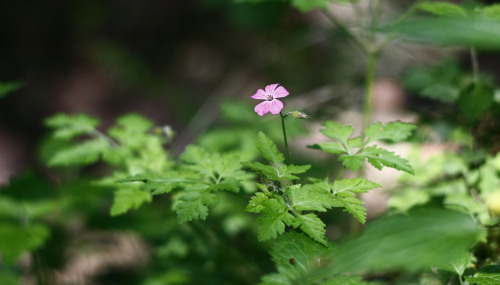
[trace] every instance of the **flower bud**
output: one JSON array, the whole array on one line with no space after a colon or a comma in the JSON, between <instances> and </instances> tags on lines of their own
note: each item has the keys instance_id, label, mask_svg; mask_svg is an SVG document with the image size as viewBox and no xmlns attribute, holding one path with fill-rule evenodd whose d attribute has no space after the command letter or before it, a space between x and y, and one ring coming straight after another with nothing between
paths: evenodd
<instances>
[{"instance_id":1,"label":"flower bud","mask_svg":"<svg viewBox=\"0 0 500 285\"><path fill-rule=\"evenodd\" d=\"M296 111L292 111L291 114L294 118L301 119L308 119L309 117L308 115L303 112L299 110L294 110Z\"/></svg>"}]
</instances>

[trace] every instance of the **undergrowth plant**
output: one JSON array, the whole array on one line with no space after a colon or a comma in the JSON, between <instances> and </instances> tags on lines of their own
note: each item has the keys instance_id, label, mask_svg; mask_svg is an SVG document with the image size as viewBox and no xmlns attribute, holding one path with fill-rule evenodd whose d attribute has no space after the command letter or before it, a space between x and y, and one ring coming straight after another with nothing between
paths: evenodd
<instances>
[{"instance_id":1,"label":"undergrowth plant","mask_svg":"<svg viewBox=\"0 0 500 285\"><path fill-rule=\"evenodd\" d=\"M301 132L301 121L310 117L301 109L283 111L290 92L277 84L270 84L249 97L262 101L254 107L235 103L225 103L220 110L232 124L228 129L211 130L177 154L174 150L175 134L169 126L158 126L139 114L125 114L106 130L100 127L100 120L85 114L57 114L44 121L51 133L40 149L42 161L65 178L57 187L36 178L14 181L0 194L0 249L3 265L0 271L0 283L15 284L18 280L18 269L13 264L29 251L39 284L55 284L56 277L44 268L58 265L43 258L52 254L44 251L44 245L63 239L70 220L85 220L97 228L106 228L111 220L119 221L116 230L137 232L152 248L148 271L132 282L145 285L170 284L498 284L500 280L498 215L500 211L500 164L494 137L486 140L473 130L499 113L494 81L481 74L478 66L476 49L495 47L498 43L500 10L498 5L467 4L461 5L444 2L417 1L395 19L382 19L382 1L372 1L367 11L362 10L361 1L331 1L352 6L356 12L356 23L344 23L328 10L326 0L311 1L291 0L291 5L303 12L318 8L366 56L365 89L361 135L354 136L354 126L341 124L330 118L322 123L323 139L307 147L338 162L337 175L315 176L315 160L304 162L291 154L288 136ZM396 38L464 46L469 51L473 71L444 76L452 67L436 73L420 68L407 74L404 81L409 90L451 105L452 124L444 141L453 141L450 150L426 161L420 161L418 144L425 145L425 126L396 121L387 123L371 122L372 103L377 61L386 47ZM391 191L388 214L369 223L361 194L383 186L363 176L365 167L391 168L403 173L399 187ZM346 218L351 216L348 228L355 228L354 221L367 225L358 233L336 235L333 220ZM408 159L381 145L412 141L416 147ZM46 196L23 196L18 189L47 189ZM354 177L343 177L344 170L350 170ZM239 2L266 2L266 0L243 0ZM76 209L86 214L79 218ZM83 173L93 173L92 177L85 177ZM429 29L414 28L421 25Z\"/></svg>"}]
</instances>

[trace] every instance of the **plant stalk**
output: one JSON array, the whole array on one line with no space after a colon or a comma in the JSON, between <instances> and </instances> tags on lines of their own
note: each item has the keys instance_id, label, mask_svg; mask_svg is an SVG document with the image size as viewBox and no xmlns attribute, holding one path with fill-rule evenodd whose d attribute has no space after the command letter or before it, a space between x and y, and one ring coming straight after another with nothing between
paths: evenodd
<instances>
[{"instance_id":1,"label":"plant stalk","mask_svg":"<svg viewBox=\"0 0 500 285\"><path fill-rule=\"evenodd\" d=\"M371 124L371 120L373 105L373 93L375 77L375 73L377 56L377 52L369 52L367 60L368 60L366 69L365 86L365 94L363 110L363 130L367 128Z\"/></svg>"},{"instance_id":2,"label":"plant stalk","mask_svg":"<svg viewBox=\"0 0 500 285\"><path fill-rule=\"evenodd\" d=\"M281 122L282 122L282 126L284 141L286 152L287 164L291 164L291 159L289 150L288 145L286 132L284 118L285 120L285 116L280 112Z\"/></svg>"}]
</instances>

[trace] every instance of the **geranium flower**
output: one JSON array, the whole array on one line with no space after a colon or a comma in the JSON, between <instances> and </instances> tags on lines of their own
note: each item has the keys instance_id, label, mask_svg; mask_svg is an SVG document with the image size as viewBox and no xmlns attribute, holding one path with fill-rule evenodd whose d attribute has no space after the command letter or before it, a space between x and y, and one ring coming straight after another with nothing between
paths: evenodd
<instances>
[{"instance_id":1,"label":"geranium flower","mask_svg":"<svg viewBox=\"0 0 500 285\"><path fill-rule=\"evenodd\" d=\"M267 113L270 112L275 115L280 113L283 108L283 103L279 100L275 98L280 98L288 96L289 92L282 86L277 87L279 84L266 85L265 90L260 89L250 98L261 100L266 100L256 105L254 110L258 115L262 116Z\"/></svg>"}]
</instances>

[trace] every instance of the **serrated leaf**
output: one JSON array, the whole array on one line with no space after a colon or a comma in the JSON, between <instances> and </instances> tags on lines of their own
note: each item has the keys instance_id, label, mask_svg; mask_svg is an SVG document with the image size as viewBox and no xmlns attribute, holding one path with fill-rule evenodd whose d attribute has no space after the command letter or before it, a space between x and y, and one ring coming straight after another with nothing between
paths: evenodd
<instances>
[{"instance_id":1,"label":"serrated leaf","mask_svg":"<svg viewBox=\"0 0 500 285\"><path fill-rule=\"evenodd\" d=\"M360 223L364 224L366 221L366 208L363 206L364 202L357 198L356 198L354 194L350 192L341 192L334 196L335 203L332 207L339 207L343 208L343 210L348 212L354 216Z\"/></svg>"},{"instance_id":2,"label":"serrated leaf","mask_svg":"<svg viewBox=\"0 0 500 285\"><path fill-rule=\"evenodd\" d=\"M390 167L399 170L404 171L408 173L413 174L413 169L407 160L394 153L375 146L371 146L364 149L360 155L365 156L370 164L371 164L376 168L380 170L384 167L382 166Z\"/></svg>"},{"instance_id":3,"label":"serrated leaf","mask_svg":"<svg viewBox=\"0 0 500 285\"><path fill-rule=\"evenodd\" d=\"M264 205L265 201L269 200L269 197L265 194L261 192L257 192L250 200L246 208L246 211L255 213L259 213L266 208Z\"/></svg>"},{"instance_id":4,"label":"serrated leaf","mask_svg":"<svg viewBox=\"0 0 500 285\"><path fill-rule=\"evenodd\" d=\"M181 195L176 202L174 208L177 214L178 223L182 223L194 220L202 219L203 221L208 215L209 211L209 207L214 205L217 201L215 195L209 192L208 189L201 187L187 188Z\"/></svg>"},{"instance_id":5,"label":"serrated leaf","mask_svg":"<svg viewBox=\"0 0 500 285\"><path fill-rule=\"evenodd\" d=\"M468 215L452 211L437 209L418 209L406 215L394 215L378 219L367 226L359 237L339 245L338 249L332 256L335 266L332 270L337 273L355 272L377 270L385 270L399 268L412 271L423 269L427 270L432 267L462 258L464 254L468 253L472 244L483 238L485 230Z\"/></svg>"},{"instance_id":6,"label":"serrated leaf","mask_svg":"<svg viewBox=\"0 0 500 285\"><path fill-rule=\"evenodd\" d=\"M347 144L349 149L356 148L361 148L363 145L363 141L361 137L355 137L357 138L348 139Z\"/></svg>"},{"instance_id":7,"label":"serrated leaf","mask_svg":"<svg viewBox=\"0 0 500 285\"><path fill-rule=\"evenodd\" d=\"M91 117L85 114L78 114L74 115L64 114L57 114L45 120L45 125L49 127L54 129L54 137L58 139L70 139L76 136L84 134L89 134L94 132L96 127L100 124L99 120L93 117Z\"/></svg>"},{"instance_id":8,"label":"serrated leaf","mask_svg":"<svg viewBox=\"0 0 500 285\"><path fill-rule=\"evenodd\" d=\"M273 261L276 265L278 272L262 276L263 284L314 284L323 278L331 276L331 272L320 272L322 259L330 250L330 249L316 242L305 234L292 231L284 234L274 243L270 251Z\"/></svg>"},{"instance_id":9,"label":"serrated leaf","mask_svg":"<svg viewBox=\"0 0 500 285\"><path fill-rule=\"evenodd\" d=\"M305 232L305 233L316 241L324 245L327 245L327 241L325 237L326 230L325 229L326 225L324 224L322 220L312 213L304 215L298 215L297 218L300 224L300 229Z\"/></svg>"},{"instance_id":10,"label":"serrated leaf","mask_svg":"<svg viewBox=\"0 0 500 285\"><path fill-rule=\"evenodd\" d=\"M416 125L397 121L395 122L391 122L383 125L379 122L373 124L367 127L364 132L368 142L379 140L389 140L393 142L397 142L402 141L408 138L416 127Z\"/></svg>"},{"instance_id":11,"label":"serrated leaf","mask_svg":"<svg viewBox=\"0 0 500 285\"><path fill-rule=\"evenodd\" d=\"M495 285L500 284L500 265L489 265L491 266L486 266L482 268L472 276L465 276L465 278L470 284L481 285Z\"/></svg>"},{"instance_id":12,"label":"serrated leaf","mask_svg":"<svg viewBox=\"0 0 500 285\"><path fill-rule=\"evenodd\" d=\"M0 253L4 262L9 265L12 265L23 253L32 251L43 245L50 235L49 227L41 224L33 224L26 226L21 226L16 224L2 223L0 226Z\"/></svg>"},{"instance_id":13,"label":"serrated leaf","mask_svg":"<svg viewBox=\"0 0 500 285\"><path fill-rule=\"evenodd\" d=\"M331 188L332 194L336 194L348 191L356 193L365 193L372 189L383 187L379 184L371 181L365 178L356 178L352 179L346 178L347 179L337 180L332 184Z\"/></svg>"},{"instance_id":14,"label":"serrated leaf","mask_svg":"<svg viewBox=\"0 0 500 285\"><path fill-rule=\"evenodd\" d=\"M276 146L263 132L259 132L258 137L257 148L263 157L271 162L277 167L280 163L284 161L284 157L282 153L278 151L277 147Z\"/></svg>"},{"instance_id":15,"label":"serrated leaf","mask_svg":"<svg viewBox=\"0 0 500 285\"><path fill-rule=\"evenodd\" d=\"M123 188L115 191L113 204L111 210L111 216L115 216L123 214L132 209L137 209L144 203L148 202L148 203L152 201L151 194L134 188Z\"/></svg>"},{"instance_id":16,"label":"serrated leaf","mask_svg":"<svg viewBox=\"0 0 500 285\"><path fill-rule=\"evenodd\" d=\"M285 225L296 225L295 217L288 212L288 208L285 202L281 199L270 199L261 204L265 207L263 208L261 216L258 217L257 221L259 226L258 233L258 239L261 241L275 238L281 234L285 231Z\"/></svg>"},{"instance_id":17,"label":"serrated leaf","mask_svg":"<svg viewBox=\"0 0 500 285\"><path fill-rule=\"evenodd\" d=\"M257 221L259 225L258 236L258 241L264 241L270 239L274 239L285 232L285 225L290 225L294 223L295 218L289 213L287 211L283 212L273 212L263 211L261 216L258 217Z\"/></svg>"},{"instance_id":18,"label":"serrated leaf","mask_svg":"<svg viewBox=\"0 0 500 285\"><path fill-rule=\"evenodd\" d=\"M465 9L458 5L452 3L446 2L424 2L416 5L415 7L420 10L428 12L435 15L442 16L466 16L467 13L466 13Z\"/></svg>"},{"instance_id":19,"label":"serrated leaf","mask_svg":"<svg viewBox=\"0 0 500 285\"><path fill-rule=\"evenodd\" d=\"M360 155L343 155L339 157L339 159L345 167L349 168L352 171L356 171L362 167L363 166L366 159L364 156Z\"/></svg>"},{"instance_id":20,"label":"serrated leaf","mask_svg":"<svg viewBox=\"0 0 500 285\"><path fill-rule=\"evenodd\" d=\"M268 178L272 180L279 181L280 179L276 170L274 167L257 162L242 162L241 164L245 167L249 168L268 177Z\"/></svg>"},{"instance_id":21,"label":"serrated leaf","mask_svg":"<svg viewBox=\"0 0 500 285\"><path fill-rule=\"evenodd\" d=\"M72 146L62 149L57 152L49 159L48 164L50 166L58 166L79 165L83 165L90 164L95 162L102 156L104 152L110 148L109 143L105 139L101 138L95 138L76 145Z\"/></svg>"},{"instance_id":22,"label":"serrated leaf","mask_svg":"<svg viewBox=\"0 0 500 285\"><path fill-rule=\"evenodd\" d=\"M287 188L286 191L290 199L291 205L295 210L300 211L316 211L325 212L334 205L334 201L333 197L328 191L328 190L316 184L311 184L300 187L300 185L294 185Z\"/></svg>"},{"instance_id":23,"label":"serrated leaf","mask_svg":"<svg viewBox=\"0 0 500 285\"><path fill-rule=\"evenodd\" d=\"M240 181L235 179L224 179L223 181L212 184L209 186L209 190L214 191L224 191L235 192L235 193L239 192L240 188Z\"/></svg>"},{"instance_id":24,"label":"serrated leaf","mask_svg":"<svg viewBox=\"0 0 500 285\"><path fill-rule=\"evenodd\" d=\"M318 144L308 145L308 148L316 149L324 151L329 153L336 154L346 153L346 151L342 145L338 142L324 142Z\"/></svg>"},{"instance_id":25,"label":"serrated leaf","mask_svg":"<svg viewBox=\"0 0 500 285\"><path fill-rule=\"evenodd\" d=\"M353 130L353 127L349 125L344 126L339 124L339 123L332 121L326 121L323 126L325 127L321 130L321 133L330 138L333 139L340 141L342 145L347 145L347 141L348 137L352 134Z\"/></svg>"},{"instance_id":26,"label":"serrated leaf","mask_svg":"<svg viewBox=\"0 0 500 285\"><path fill-rule=\"evenodd\" d=\"M282 165L279 169L279 175L281 178L291 180L298 179L300 178L292 174L298 174L306 172L311 166L309 165Z\"/></svg>"}]
</instances>

